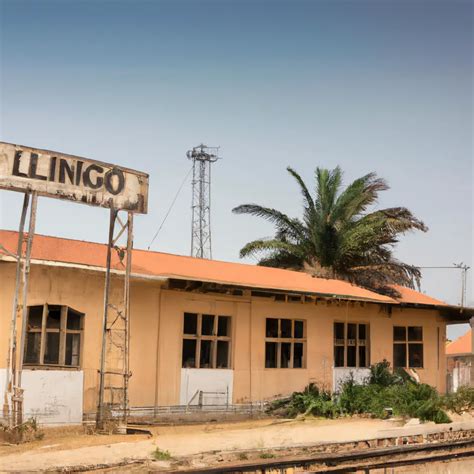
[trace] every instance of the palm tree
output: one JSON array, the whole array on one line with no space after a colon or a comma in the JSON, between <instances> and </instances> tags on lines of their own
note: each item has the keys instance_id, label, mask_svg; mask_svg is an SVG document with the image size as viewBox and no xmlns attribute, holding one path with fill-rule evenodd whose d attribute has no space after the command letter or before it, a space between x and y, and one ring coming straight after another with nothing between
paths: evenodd
<instances>
[{"instance_id":1,"label":"palm tree","mask_svg":"<svg viewBox=\"0 0 474 474\"><path fill-rule=\"evenodd\" d=\"M377 292L397 296L397 292L392 285L413 287L420 282L421 274L417 267L401 262L394 257L393 250L401 235L409 231L420 230L424 232L428 230L424 223L416 218L407 208L399 207L368 211L377 201L379 192L389 189L387 182L373 173L368 173L342 189L342 170L338 167L332 170L315 168L315 196L313 197L300 175L289 166L287 170L297 182L303 195L303 218L293 218L275 209L253 204L243 204L233 209L233 213L253 215L264 218L275 225L275 237L250 241L240 250L240 258L260 255L259 265L292 269L307 272L320 277L344 279Z\"/></svg>"}]
</instances>

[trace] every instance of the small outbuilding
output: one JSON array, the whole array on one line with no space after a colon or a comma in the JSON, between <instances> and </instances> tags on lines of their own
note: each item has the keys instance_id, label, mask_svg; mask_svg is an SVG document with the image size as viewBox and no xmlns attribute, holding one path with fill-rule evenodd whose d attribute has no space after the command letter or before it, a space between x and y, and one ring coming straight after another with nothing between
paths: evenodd
<instances>
[{"instance_id":1,"label":"small outbuilding","mask_svg":"<svg viewBox=\"0 0 474 474\"><path fill-rule=\"evenodd\" d=\"M473 339L473 332L470 328L465 334L450 342L446 346L447 368L448 375L447 384L447 388L448 392L456 392L460 386L474 386L474 359L472 339Z\"/></svg>"}]
</instances>

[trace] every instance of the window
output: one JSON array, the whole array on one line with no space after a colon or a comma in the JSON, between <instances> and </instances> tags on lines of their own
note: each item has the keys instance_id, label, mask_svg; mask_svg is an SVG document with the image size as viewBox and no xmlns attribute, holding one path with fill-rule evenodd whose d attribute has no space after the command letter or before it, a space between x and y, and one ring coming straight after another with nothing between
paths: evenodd
<instances>
[{"instance_id":1,"label":"window","mask_svg":"<svg viewBox=\"0 0 474 474\"><path fill-rule=\"evenodd\" d=\"M231 331L230 316L190 313L184 313L183 333L182 364L183 368L230 368L230 345L231 341L230 332Z\"/></svg>"},{"instance_id":2,"label":"window","mask_svg":"<svg viewBox=\"0 0 474 474\"><path fill-rule=\"evenodd\" d=\"M394 326L393 331L393 366L396 368L423 368L423 328L418 326L411 326L407 327L403 326Z\"/></svg>"},{"instance_id":3,"label":"window","mask_svg":"<svg viewBox=\"0 0 474 474\"><path fill-rule=\"evenodd\" d=\"M266 318L266 325L265 356L265 368L305 368L305 348L306 344L305 333L305 321L288 319Z\"/></svg>"},{"instance_id":4,"label":"window","mask_svg":"<svg viewBox=\"0 0 474 474\"><path fill-rule=\"evenodd\" d=\"M24 365L52 365L74 367L80 367L80 352L83 322L83 314L65 306L51 305L46 304L41 306L32 306L28 308L24 360Z\"/></svg>"},{"instance_id":5,"label":"window","mask_svg":"<svg viewBox=\"0 0 474 474\"><path fill-rule=\"evenodd\" d=\"M334 322L334 367L352 367L357 368L369 366L369 345L368 341L369 333L369 325L362 323L352 323Z\"/></svg>"}]
</instances>

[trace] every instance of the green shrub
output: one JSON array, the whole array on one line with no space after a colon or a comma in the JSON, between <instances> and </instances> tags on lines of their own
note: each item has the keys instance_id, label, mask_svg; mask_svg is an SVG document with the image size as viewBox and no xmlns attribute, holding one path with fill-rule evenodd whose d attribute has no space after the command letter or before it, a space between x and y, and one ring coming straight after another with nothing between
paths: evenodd
<instances>
[{"instance_id":1,"label":"green shrub","mask_svg":"<svg viewBox=\"0 0 474 474\"><path fill-rule=\"evenodd\" d=\"M361 384L357 383L352 376L343 383L338 394L331 394L327 391L321 390L314 384L310 384L301 392L294 392L290 397L273 403L269 411L277 409L290 417L295 417L300 414L319 416L334 418L343 414L353 415L358 414L366 414L378 418L387 418L390 408L397 416L418 418L423 421L433 421L437 423L447 423L452 422L443 409L448 403L452 406L461 407L474 407L474 391L461 393L457 399L451 398L446 401L440 397L434 388L426 384L417 383L405 370L399 370L394 373L390 372L390 365L386 360L370 367L370 377Z\"/></svg>"},{"instance_id":2,"label":"green shrub","mask_svg":"<svg viewBox=\"0 0 474 474\"><path fill-rule=\"evenodd\" d=\"M383 387L387 387L394 384L399 382L399 378L390 371L390 363L384 359L382 362L374 364L370 368L370 376L367 384L373 385L377 385Z\"/></svg>"},{"instance_id":3,"label":"green shrub","mask_svg":"<svg viewBox=\"0 0 474 474\"><path fill-rule=\"evenodd\" d=\"M444 397L443 404L445 408L458 414L461 414L465 412L469 412L474 410L474 387L461 386L455 393L448 395Z\"/></svg>"}]
</instances>

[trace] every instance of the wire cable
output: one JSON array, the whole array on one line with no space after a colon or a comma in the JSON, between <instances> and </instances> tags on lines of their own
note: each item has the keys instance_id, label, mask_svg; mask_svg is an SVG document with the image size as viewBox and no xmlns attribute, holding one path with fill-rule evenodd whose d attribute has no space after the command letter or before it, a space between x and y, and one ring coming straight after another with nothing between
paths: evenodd
<instances>
[{"instance_id":1,"label":"wire cable","mask_svg":"<svg viewBox=\"0 0 474 474\"><path fill-rule=\"evenodd\" d=\"M189 176L193 169L193 167L191 167L187 173L176 193L172 202L164 218L149 245L146 250L150 250L151 246L157 237L159 233L163 227L181 191Z\"/></svg>"}]
</instances>

